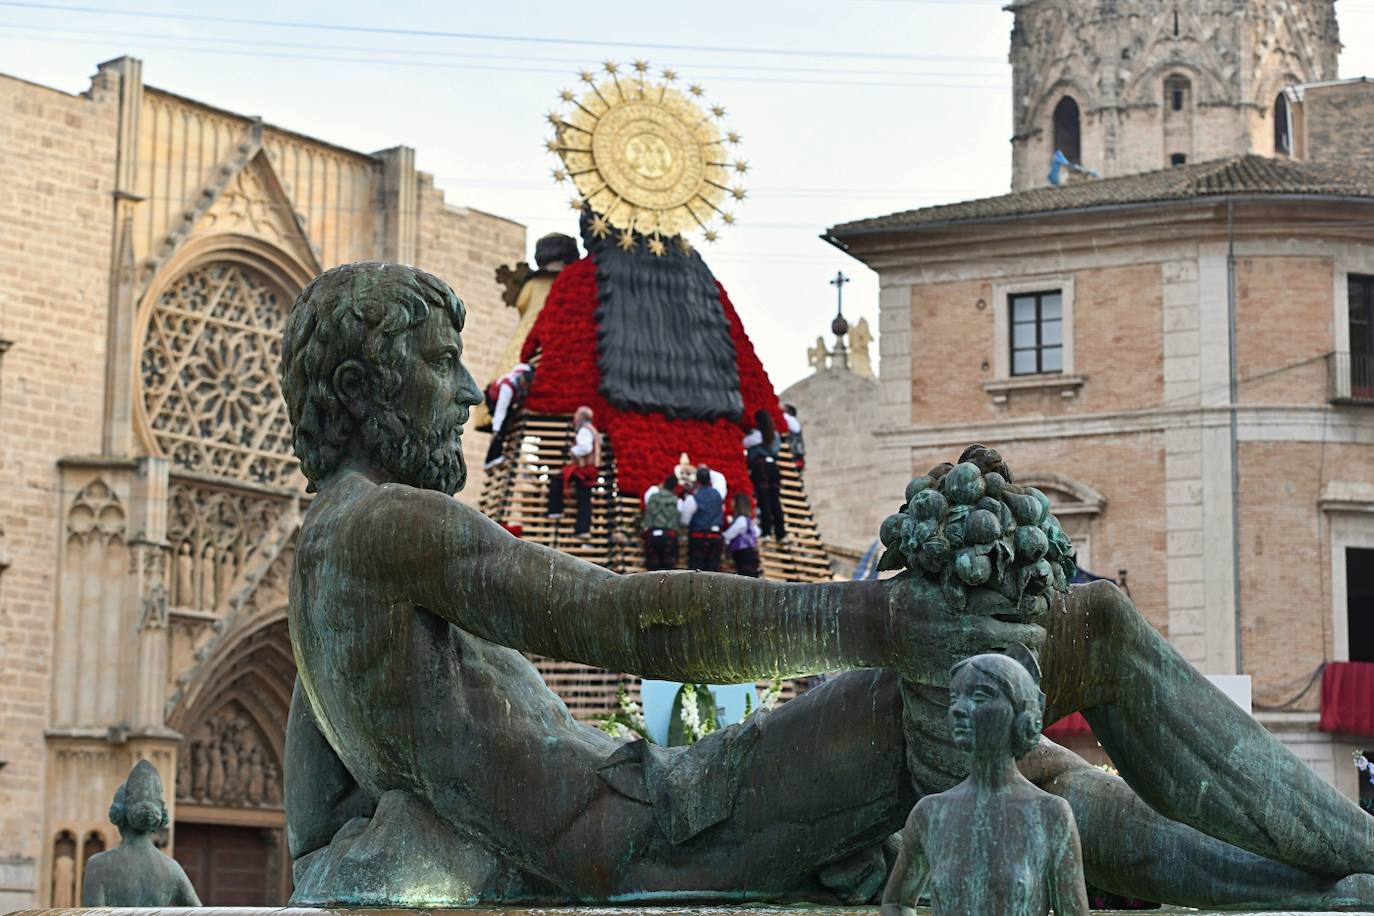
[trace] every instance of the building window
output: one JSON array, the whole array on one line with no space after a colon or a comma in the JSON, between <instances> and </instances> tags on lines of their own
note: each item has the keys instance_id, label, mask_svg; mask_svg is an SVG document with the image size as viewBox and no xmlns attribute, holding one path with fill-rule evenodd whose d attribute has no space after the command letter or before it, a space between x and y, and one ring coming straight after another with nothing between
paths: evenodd
<instances>
[{"instance_id":1,"label":"building window","mask_svg":"<svg viewBox=\"0 0 1374 916\"><path fill-rule=\"evenodd\" d=\"M1062 153L1072 163L1081 163L1080 124L1080 113L1078 103L1070 96L1064 96L1057 105L1053 114L1053 133L1055 150Z\"/></svg>"},{"instance_id":2,"label":"building window","mask_svg":"<svg viewBox=\"0 0 1374 916\"><path fill-rule=\"evenodd\" d=\"M1349 384L1348 395L1365 403L1374 400L1374 276L1350 274L1348 278Z\"/></svg>"},{"instance_id":3,"label":"building window","mask_svg":"<svg viewBox=\"0 0 1374 916\"><path fill-rule=\"evenodd\" d=\"M1350 661L1374 662L1374 550L1348 547L1345 552L1348 649Z\"/></svg>"},{"instance_id":4,"label":"building window","mask_svg":"<svg viewBox=\"0 0 1374 916\"><path fill-rule=\"evenodd\" d=\"M1292 155L1290 112L1285 93L1281 92L1277 97L1273 107L1274 133L1274 149L1276 155Z\"/></svg>"},{"instance_id":5,"label":"building window","mask_svg":"<svg viewBox=\"0 0 1374 916\"><path fill-rule=\"evenodd\" d=\"M1062 296L1059 290L1049 291L1013 294L1009 298L1010 320L1011 374L1015 376L1063 372L1063 319Z\"/></svg>"},{"instance_id":6,"label":"building window","mask_svg":"<svg viewBox=\"0 0 1374 916\"><path fill-rule=\"evenodd\" d=\"M1166 106L1170 112L1184 112L1190 105L1191 83L1185 76L1171 76L1164 82Z\"/></svg>"},{"instance_id":7,"label":"building window","mask_svg":"<svg viewBox=\"0 0 1374 916\"><path fill-rule=\"evenodd\" d=\"M1174 167L1185 165L1187 161L1186 154L1180 153L1174 153L1170 155L1170 164Z\"/></svg>"}]
</instances>

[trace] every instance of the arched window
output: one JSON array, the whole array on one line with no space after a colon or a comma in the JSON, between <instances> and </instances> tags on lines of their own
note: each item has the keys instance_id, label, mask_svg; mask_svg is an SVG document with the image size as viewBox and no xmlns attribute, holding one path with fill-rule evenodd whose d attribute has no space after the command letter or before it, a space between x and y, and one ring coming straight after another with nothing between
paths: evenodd
<instances>
[{"instance_id":1,"label":"arched window","mask_svg":"<svg viewBox=\"0 0 1374 916\"><path fill-rule=\"evenodd\" d=\"M1063 154L1070 162L1081 163L1080 128L1080 115L1079 106L1073 97L1065 95L1058 103L1053 114L1053 132L1055 149Z\"/></svg>"},{"instance_id":2,"label":"arched window","mask_svg":"<svg viewBox=\"0 0 1374 916\"><path fill-rule=\"evenodd\" d=\"M151 311L141 361L143 404L156 444L177 468L263 484L290 484L296 463L278 377L281 333L294 294L260 271L236 260L215 260L193 267L164 290Z\"/></svg>"},{"instance_id":3,"label":"arched window","mask_svg":"<svg viewBox=\"0 0 1374 916\"><path fill-rule=\"evenodd\" d=\"M1187 112L1191 107L1191 82L1184 76L1174 75L1165 80L1164 87L1166 117L1173 114Z\"/></svg>"},{"instance_id":4,"label":"arched window","mask_svg":"<svg viewBox=\"0 0 1374 916\"><path fill-rule=\"evenodd\" d=\"M1277 97L1273 106L1274 134L1274 149L1276 155L1292 155L1290 113L1285 93L1281 92Z\"/></svg>"}]
</instances>

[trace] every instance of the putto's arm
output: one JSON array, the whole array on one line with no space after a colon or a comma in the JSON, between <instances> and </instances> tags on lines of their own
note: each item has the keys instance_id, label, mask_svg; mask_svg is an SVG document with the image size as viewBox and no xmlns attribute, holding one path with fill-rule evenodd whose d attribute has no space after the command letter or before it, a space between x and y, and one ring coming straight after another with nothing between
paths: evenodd
<instances>
[{"instance_id":1,"label":"putto's arm","mask_svg":"<svg viewBox=\"0 0 1374 916\"><path fill-rule=\"evenodd\" d=\"M481 514L440 494L386 485L363 502L383 501L386 505L365 507L358 517L396 528L390 537L368 539L376 545L396 544L385 559L402 587L412 590L415 602L475 635L521 650L656 678L724 683L889 664L893 647L890 619L891 582L859 582L806 585L777 583L740 576L681 572L617 575L568 555L515 539Z\"/></svg>"}]
</instances>

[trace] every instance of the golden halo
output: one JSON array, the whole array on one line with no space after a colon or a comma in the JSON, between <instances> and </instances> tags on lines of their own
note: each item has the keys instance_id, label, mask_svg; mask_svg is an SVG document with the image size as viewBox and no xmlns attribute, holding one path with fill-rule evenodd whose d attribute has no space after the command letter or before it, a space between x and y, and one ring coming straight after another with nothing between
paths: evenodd
<instances>
[{"instance_id":1,"label":"golden halo","mask_svg":"<svg viewBox=\"0 0 1374 916\"><path fill-rule=\"evenodd\" d=\"M606 76L599 81L592 71L583 70L579 77L587 87L580 97L569 89L560 93L560 100L572 107L567 113L548 116L557 134L546 146L561 157L562 167L554 170L555 181L572 180L582 201L614 228L640 234L673 236L699 229L708 242L716 239L713 222L734 223L734 214L725 209L727 195L731 201L744 200L745 190L729 178L745 174L748 165L731 154L740 137L735 131L722 131L715 123L726 115L724 107L703 108L698 101L704 92L694 84L684 94L669 85L678 78L674 70L663 70L661 83L647 77L648 62L637 59L629 73L610 60L603 65Z\"/></svg>"}]
</instances>

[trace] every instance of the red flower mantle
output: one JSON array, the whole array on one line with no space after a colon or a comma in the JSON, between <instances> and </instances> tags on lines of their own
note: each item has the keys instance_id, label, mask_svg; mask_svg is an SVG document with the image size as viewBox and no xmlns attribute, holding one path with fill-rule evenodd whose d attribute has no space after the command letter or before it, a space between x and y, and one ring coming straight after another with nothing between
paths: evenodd
<instances>
[{"instance_id":1,"label":"red flower mantle","mask_svg":"<svg viewBox=\"0 0 1374 916\"><path fill-rule=\"evenodd\" d=\"M595 311L599 302L594 259L584 258L565 268L554 282L545 305L524 345L521 358L528 359L539 352L539 363L525 408L538 413L571 413L583 404L593 408L596 424L611 442L616 454L619 489L637 495L661 481L677 465L681 453L686 451L694 463L705 463L725 474L731 491L753 494L741 445L743 426L726 418L713 421L668 418L660 412L643 413L616 409L601 396ZM779 428L784 428L778 398L727 294L719 284L721 303L736 350L740 386L746 421L760 408L770 410Z\"/></svg>"}]
</instances>

